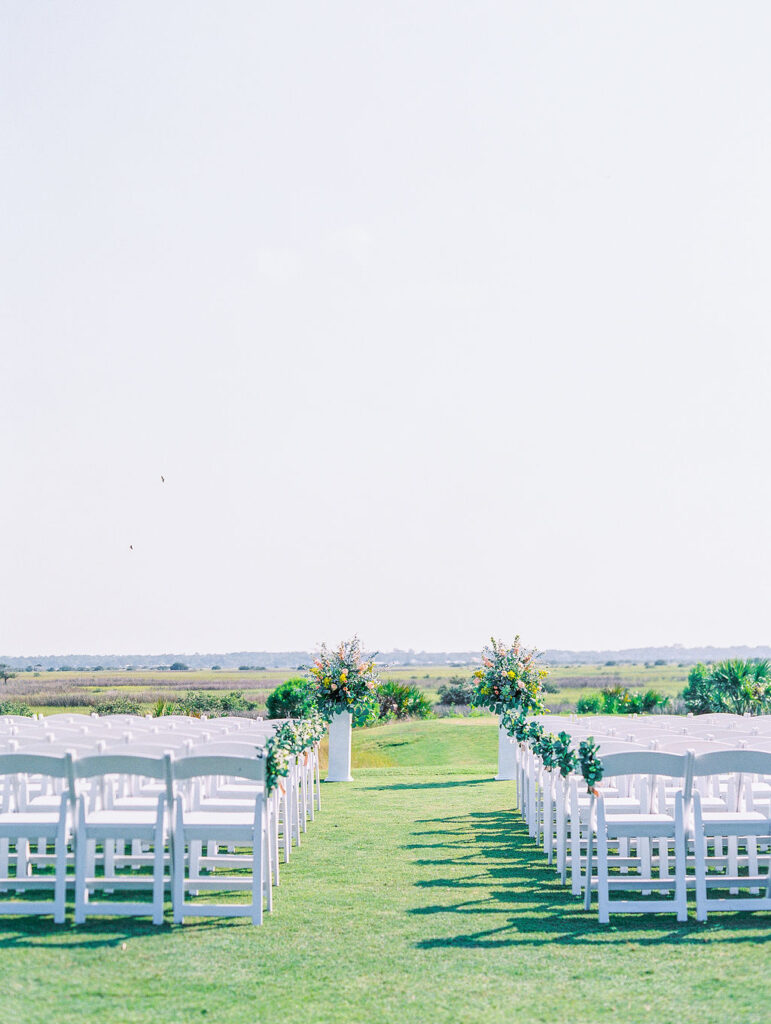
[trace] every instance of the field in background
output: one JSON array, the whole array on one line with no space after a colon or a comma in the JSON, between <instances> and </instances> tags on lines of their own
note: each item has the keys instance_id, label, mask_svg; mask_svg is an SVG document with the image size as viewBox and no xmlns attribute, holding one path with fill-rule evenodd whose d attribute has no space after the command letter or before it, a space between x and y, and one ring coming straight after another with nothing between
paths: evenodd
<instances>
[{"instance_id":1,"label":"field in background","mask_svg":"<svg viewBox=\"0 0 771 1024\"><path fill-rule=\"evenodd\" d=\"M284 680L303 673L295 669L251 670L246 671L218 670L185 671L153 670L60 671L20 672L0 688L0 699L23 701L35 710L46 714L68 709L92 707L101 700L120 695L140 699L148 711L159 698L173 700L188 690L199 690L213 694L239 690L262 710L268 694ZM549 670L548 682L559 687L558 693L547 693L547 705L554 711L574 710L577 699L607 686L621 685L633 690L655 689L670 697L676 697L686 685L689 665L673 665L614 664L602 666L592 665L559 666ZM453 676L470 677L473 666L399 667L382 669L382 678L419 685L434 701L438 701L438 689Z\"/></svg>"}]
</instances>

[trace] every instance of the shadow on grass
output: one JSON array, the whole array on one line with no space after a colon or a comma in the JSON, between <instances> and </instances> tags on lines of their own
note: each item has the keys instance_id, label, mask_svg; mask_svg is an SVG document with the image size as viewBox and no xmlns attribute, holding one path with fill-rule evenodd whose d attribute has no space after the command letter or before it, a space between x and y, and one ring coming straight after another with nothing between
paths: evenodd
<instances>
[{"instance_id":1,"label":"shadow on grass","mask_svg":"<svg viewBox=\"0 0 771 1024\"><path fill-rule=\"evenodd\" d=\"M50 916L14 916L0 917L0 949L25 948L109 949L121 947L123 943L152 937L178 935L183 936L193 931L198 932L248 925L253 927L249 918L205 917L192 920L182 925L172 925L170 919L160 926L143 919L97 917L87 920L84 924L74 925L71 915L64 924L54 924Z\"/></svg>"},{"instance_id":2,"label":"shadow on grass","mask_svg":"<svg viewBox=\"0 0 771 1024\"><path fill-rule=\"evenodd\" d=\"M415 883L417 889L434 893L445 889L454 901L417 907L408 912L422 917L437 915L438 932L440 919L466 918L470 927L453 935L439 935L416 942L419 949L460 948L489 949L503 947L554 945L573 945L646 947L663 944L697 945L718 941L766 944L769 936L763 933L770 917L762 912L722 914L706 923L676 923L674 915L612 915L610 925L600 925L596 916L596 897L592 911L584 911L582 898L572 896L569 889L560 884L553 868L548 866L542 849L529 836L525 822L513 811L473 812L463 816L422 821L439 827L412 834L415 838L444 836L444 841L408 844L406 850L446 850L450 856L416 859L416 866L433 869L432 875ZM460 875L441 870L451 865L464 873Z\"/></svg>"},{"instance_id":3,"label":"shadow on grass","mask_svg":"<svg viewBox=\"0 0 771 1024\"><path fill-rule=\"evenodd\" d=\"M431 782L401 783L395 783L360 787L368 790L377 791L402 790L413 790L444 789L474 785L487 784L494 780L490 777L487 778L451 780Z\"/></svg>"}]
</instances>

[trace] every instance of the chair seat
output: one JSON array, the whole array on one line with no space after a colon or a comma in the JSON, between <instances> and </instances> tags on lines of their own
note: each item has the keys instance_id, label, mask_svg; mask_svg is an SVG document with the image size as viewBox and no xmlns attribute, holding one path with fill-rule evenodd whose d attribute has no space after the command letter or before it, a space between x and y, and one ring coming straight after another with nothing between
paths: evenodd
<instances>
[{"instance_id":1,"label":"chair seat","mask_svg":"<svg viewBox=\"0 0 771 1024\"><path fill-rule=\"evenodd\" d=\"M57 833L59 822L59 812L57 808L57 811L28 811L0 814L0 836L7 838L18 836L41 838L54 837Z\"/></svg>"},{"instance_id":2,"label":"chair seat","mask_svg":"<svg viewBox=\"0 0 771 1024\"><path fill-rule=\"evenodd\" d=\"M731 812L724 811L719 813L706 813L702 814L705 831L712 835L730 834L735 835L762 835L771 832L771 821L768 816L755 811Z\"/></svg>"},{"instance_id":3,"label":"chair seat","mask_svg":"<svg viewBox=\"0 0 771 1024\"><path fill-rule=\"evenodd\" d=\"M645 835L650 836L673 835L675 823L673 818L666 814L640 814L627 815L612 815L606 819L606 829L609 836L627 836L631 837Z\"/></svg>"},{"instance_id":4,"label":"chair seat","mask_svg":"<svg viewBox=\"0 0 771 1024\"><path fill-rule=\"evenodd\" d=\"M255 815L243 809L243 802L239 809L225 815L219 811L206 811L206 810L186 812L183 819L185 831L189 828L205 827L212 831L222 827L253 828L255 821Z\"/></svg>"},{"instance_id":5,"label":"chair seat","mask_svg":"<svg viewBox=\"0 0 771 1024\"><path fill-rule=\"evenodd\" d=\"M87 815L85 823L86 832L90 837L107 838L122 838L153 839L156 827L157 814L155 810L151 811L135 810L98 810Z\"/></svg>"}]
</instances>

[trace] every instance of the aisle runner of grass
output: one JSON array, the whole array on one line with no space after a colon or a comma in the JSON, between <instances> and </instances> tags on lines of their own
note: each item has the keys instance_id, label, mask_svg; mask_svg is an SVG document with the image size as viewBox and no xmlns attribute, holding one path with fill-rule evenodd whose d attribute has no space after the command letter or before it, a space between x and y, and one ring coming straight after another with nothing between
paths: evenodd
<instances>
[{"instance_id":1,"label":"aisle runner of grass","mask_svg":"<svg viewBox=\"0 0 771 1024\"><path fill-rule=\"evenodd\" d=\"M511 808L512 787L494 781L495 724L450 721L392 727L356 735L362 761L377 754L384 768L359 768L355 784L323 787L324 808L282 877L274 913L260 929L239 921L204 920L178 928L104 919L80 928L56 928L48 920L0 919L3 1019L31 1024L91 1020L119 1024L208 1020L223 1024L328 1024L395 1024L413 1021L486 1024L521 1022L671 1022L765 1022L771 989L768 968L769 915L721 915L705 926L676 924L673 918L618 918L613 928L601 928L557 882Z\"/></svg>"}]
</instances>

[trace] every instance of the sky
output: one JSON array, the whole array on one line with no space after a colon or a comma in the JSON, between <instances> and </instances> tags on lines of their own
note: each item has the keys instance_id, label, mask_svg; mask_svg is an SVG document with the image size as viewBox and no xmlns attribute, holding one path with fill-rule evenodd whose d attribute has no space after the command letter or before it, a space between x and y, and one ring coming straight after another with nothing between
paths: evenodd
<instances>
[{"instance_id":1,"label":"sky","mask_svg":"<svg viewBox=\"0 0 771 1024\"><path fill-rule=\"evenodd\" d=\"M492 634L548 649L771 642L769 387L771 383L771 7L763 2L600 3L294 2L2 2L0 6L0 655L308 649L358 633L368 649L478 650Z\"/></svg>"}]
</instances>

